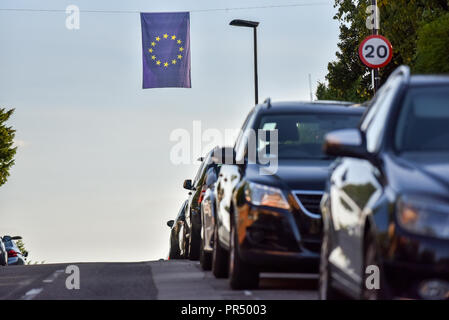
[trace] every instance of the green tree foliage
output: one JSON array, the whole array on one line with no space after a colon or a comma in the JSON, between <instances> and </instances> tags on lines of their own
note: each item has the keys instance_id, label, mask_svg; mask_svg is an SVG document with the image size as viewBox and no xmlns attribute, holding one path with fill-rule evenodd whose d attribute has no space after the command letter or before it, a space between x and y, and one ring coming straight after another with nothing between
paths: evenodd
<instances>
[{"instance_id":1,"label":"green tree foliage","mask_svg":"<svg viewBox=\"0 0 449 320\"><path fill-rule=\"evenodd\" d=\"M381 83L383 83L397 66L404 64L410 65L413 71L426 72L440 72L447 70L449 53L448 49L448 26L446 16L449 11L449 0L378 0L381 19L380 33L390 40L394 48L394 54L392 62L386 67L380 70ZM316 95L318 99L335 100L345 100L357 102L366 101L372 97L370 69L364 66L361 62L358 55L358 48L363 39L372 32L365 27L368 16L367 9L372 0L335 0L335 5L337 12L334 17L340 24L340 30L337 57L335 61L329 63L325 82L318 83ZM439 47L430 53L428 48L435 45ZM446 50L441 52L436 50Z\"/></svg>"},{"instance_id":2,"label":"green tree foliage","mask_svg":"<svg viewBox=\"0 0 449 320\"><path fill-rule=\"evenodd\" d=\"M16 243L17 247L18 247L22 254L22 255L26 256L28 255L28 251L26 250L24 242L21 240L17 240Z\"/></svg>"},{"instance_id":3,"label":"green tree foliage","mask_svg":"<svg viewBox=\"0 0 449 320\"><path fill-rule=\"evenodd\" d=\"M18 247L22 254L23 255L26 257L29 255L29 251L26 250L24 242L21 240L17 240L16 243L17 247ZM25 263L29 265L35 264L34 265L40 264L44 264L46 262L44 261L40 261L42 262L29 260Z\"/></svg>"},{"instance_id":4,"label":"green tree foliage","mask_svg":"<svg viewBox=\"0 0 449 320\"><path fill-rule=\"evenodd\" d=\"M13 166L14 162L14 156L16 152L16 148L13 147L13 140L15 135L15 131L10 127L6 126L6 122L12 115L14 110L7 110L3 108L0 108L0 186L6 182L9 175L9 169Z\"/></svg>"},{"instance_id":5,"label":"green tree foliage","mask_svg":"<svg viewBox=\"0 0 449 320\"><path fill-rule=\"evenodd\" d=\"M449 73L449 12L434 21L423 26L418 32L417 50L415 66L415 71L421 73Z\"/></svg>"}]
</instances>

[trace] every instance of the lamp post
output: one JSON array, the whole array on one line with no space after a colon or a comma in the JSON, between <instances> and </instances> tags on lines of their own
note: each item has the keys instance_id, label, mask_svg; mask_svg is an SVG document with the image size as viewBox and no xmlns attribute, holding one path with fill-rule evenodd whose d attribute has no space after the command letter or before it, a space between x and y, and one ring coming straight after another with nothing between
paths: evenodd
<instances>
[{"instance_id":1,"label":"lamp post","mask_svg":"<svg viewBox=\"0 0 449 320\"><path fill-rule=\"evenodd\" d=\"M257 106L258 102L258 78L257 57L257 27L259 24L259 22L236 19L230 22L231 27L232 26L247 27L253 28L254 40L254 70L255 92L255 103Z\"/></svg>"}]
</instances>

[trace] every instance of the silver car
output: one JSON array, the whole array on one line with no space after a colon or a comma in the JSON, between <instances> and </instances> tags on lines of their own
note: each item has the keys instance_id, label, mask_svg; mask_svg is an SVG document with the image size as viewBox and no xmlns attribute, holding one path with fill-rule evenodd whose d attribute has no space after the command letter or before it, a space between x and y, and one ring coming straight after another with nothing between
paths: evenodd
<instances>
[{"instance_id":1,"label":"silver car","mask_svg":"<svg viewBox=\"0 0 449 320\"><path fill-rule=\"evenodd\" d=\"M27 252L23 253L22 253L15 242L15 240L20 240L23 238L19 236L13 236L13 237L5 235L2 239L2 244L4 244L7 254L8 259L7 262L8 265L22 265L26 264L26 258L28 254Z\"/></svg>"}]
</instances>

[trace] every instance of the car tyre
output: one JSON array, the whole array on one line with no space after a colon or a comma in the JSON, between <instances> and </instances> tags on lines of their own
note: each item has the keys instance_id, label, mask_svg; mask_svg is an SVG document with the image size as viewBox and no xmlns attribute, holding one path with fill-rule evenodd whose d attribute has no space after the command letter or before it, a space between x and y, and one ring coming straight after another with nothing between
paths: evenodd
<instances>
[{"instance_id":1,"label":"car tyre","mask_svg":"<svg viewBox=\"0 0 449 320\"><path fill-rule=\"evenodd\" d=\"M171 244L169 254L169 258L170 260L175 259L179 259L181 258L180 254L179 249L177 249L172 245L174 244Z\"/></svg>"},{"instance_id":2,"label":"car tyre","mask_svg":"<svg viewBox=\"0 0 449 320\"><path fill-rule=\"evenodd\" d=\"M216 278L226 278L228 275L228 252L219 244L218 227L215 223L214 230L214 236L212 262L212 272Z\"/></svg>"},{"instance_id":3,"label":"car tyre","mask_svg":"<svg viewBox=\"0 0 449 320\"><path fill-rule=\"evenodd\" d=\"M204 250L204 239L201 240L200 253L200 263L203 270L207 271L211 270L212 266L212 253L208 252Z\"/></svg>"},{"instance_id":4,"label":"car tyre","mask_svg":"<svg viewBox=\"0 0 449 320\"><path fill-rule=\"evenodd\" d=\"M376 243L375 238L372 233L368 231L365 236L364 247L364 267L363 272L364 276L362 281L361 296L360 298L363 300L387 300L391 299L390 293L387 285L385 279L381 264L379 262L379 256ZM368 289L366 284L370 274L365 272L366 268L371 265L376 265L379 269L379 278L380 289Z\"/></svg>"},{"instance_id":5,"label":"car tyre","mask_svg":"<svg viewBox=\"0 0 449 320\"><path fill-rule=\"evenodd\" d=\"M231 227L230 245L229 268L229 278L230 286L233 290L254 289L258 288L259 284L259 271L251 265L243 261L242 260L239 253L238 240L236 231L235 227Z\"/></svg>"},{"instance_id":6,"label":"car tyre","mask_svg":"<svg viewBox=\"0 0 449 320\"><path fill-rule=\"evenodd\" d=\"M320 259L319 280L318 291L320 300L341 300L345 298L342 294L332 287L332 280L330 268L329 263L329 240L328 235L324 234L321 249Z\"/></svg>"},{"instance_id":7,"label":"car tyre","mask_svg":"<svg viewBox=\"0 0 449 320\"><path fill-rule=\"evenodd\" d=\"M189 255L189 249L187 235L185 230L184 228L183 241L183 257L184 259L188 259Z\"/></svg>"},{"instance_id":8,"label":"car tyre","mask_svg":"<svg viewBox=\"0 0 449 320\"><path fill-rule=\"evenodd\" d=\"M5 252L3 252L0 257L0 263L2 266L6 266L7 264L7 259L6 255L7 256Z\"/></svg>"},{"instance_id":9,"label":"car tyre","mask_svg":"<svg viewBox=\"0 0 449 320\"><path fill-rule=\"evenodd\" d=\"M189 250L188 248L189 255L188 253L188 258L193 261L199 260L199 254L198 249L195 249L195 243L196 243L193 238L192 229L189 238L188 244Z\"/></svg>"}]
</instances>

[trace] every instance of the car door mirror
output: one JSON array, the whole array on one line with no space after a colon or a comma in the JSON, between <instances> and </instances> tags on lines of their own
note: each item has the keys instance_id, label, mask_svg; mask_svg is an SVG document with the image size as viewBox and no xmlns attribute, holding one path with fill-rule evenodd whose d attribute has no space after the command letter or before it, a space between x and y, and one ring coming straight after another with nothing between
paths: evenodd
<instances>
[{"instance_id":1,"label":"car door mirror","mask_svg":"<svg viewBox=\"0 0 449 320\"><path fill-rule=\"evenodd\" d=\"M190 179L186 179L183 184L183 188L187 189L188 190L192 190L193 188L192 184L192 180Z\"/></svg>"},{"instance_id":2,"label":"car door mirror","mask_svg":"<svg viewBox=\"0 0 449 320\"><path fill-rule=\"evenodd\" d=\"M326 135L325 140L323 147L324 152L328 155L332 156L343 157L350 157L364 159L371 159L371 154L367 151L362 134L359 129L344 129L330 132Z\"/></svg>"},{"instance_id":3,"label":"car door mirror","mask_svg":"<svg viewBox=\"0 0 449 320\"><path fill-rule=\"evenodd\" d=\"M167 226L171 228L172 228L174 224L174 220L170 220L168 221L167 222Z\"/></svg>"}]
</instances>

